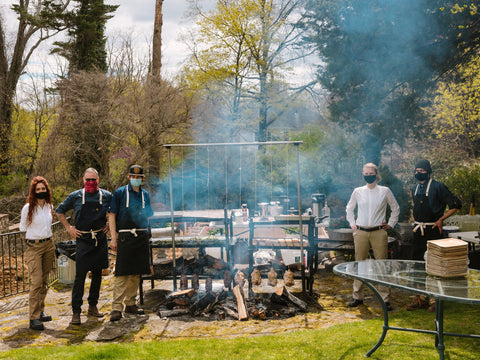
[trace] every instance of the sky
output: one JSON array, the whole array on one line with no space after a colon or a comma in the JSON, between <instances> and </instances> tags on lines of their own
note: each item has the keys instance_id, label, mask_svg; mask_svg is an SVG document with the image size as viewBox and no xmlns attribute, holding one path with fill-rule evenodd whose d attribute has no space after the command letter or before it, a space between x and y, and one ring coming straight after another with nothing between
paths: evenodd
<instances>
[{"instance_id":1,"label":"sky","mask_svg":"<svg viewBox=\"0 0 480 360\"><path fill-rule=\"evenodd\" d=\"M106 27L106 34L108 41L120 36L131 35L134 40L133 44L138 58L148 55L148 50L151 45L153 30L153 25L155 9L155 0L104 0L107 5L119 5L112 19L108 20ZM162 54L162 71L169 77L175 74L187 56L187 48L179 39L180 35L193 25L193 20L186 18L185 14L188 8L188 2L184 0L163 0ZM49 53L51 42L37 49L28 66L27 72L35 77L44 73L44 66L47 73L56 73L58 58L56 61ZM7 28L7 33L12 35L15 31L17 23L15 19L15 14L9 9L11 5L18 2L17 0L0 0L0 11ZM202 2L208 7L214 0L203 0ZM28 76L23 76L21 81L28 82Z\"/></svg>"}]
</instances>

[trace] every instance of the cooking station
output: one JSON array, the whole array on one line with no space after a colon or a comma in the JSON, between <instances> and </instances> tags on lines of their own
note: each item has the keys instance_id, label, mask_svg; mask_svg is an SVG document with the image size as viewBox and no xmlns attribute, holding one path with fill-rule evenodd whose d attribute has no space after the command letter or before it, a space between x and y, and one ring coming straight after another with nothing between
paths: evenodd
<instances>
[{"instance_id":1,"label":"cooking station","mask_svg":"<svg viewBox=\"0 0 480 360\"><path fill-rule=\"evenodd\" d=\"M345 244L330 240L324 229L324 224L319 221L329 217L319 214L321 205L325 198L324 194L315 200L311 210L303 212L301 204L299 162L299 146L302 141L274 141L270 142L189 144L165 144L164 147L168 150L170 211L155 213L150 220L152 235L150 246L152 255L154 249L171 249L171 271L145 276L141 276L140 294L143 301L142 282L150 279L153 288L155 279L173 279L173 287L177 288L176 280L178 275L187 276L186 272L179 275L179 269L176 265L176 249L197 248L202 251L209 248L220 248L221 259L226 258L226 263L231 273L248 265L247 275L250 291L251 289L251 273L258 264L254 264L255 252L264 249L269 249L273 252L281 252L284 257L294 255L289 264L299 265L301 271L302 289L304 293L307 288L312 291L314 273L317 269L319 240L322 240L322 250L337 250ZM202 208L208 207L211 193L223 196L224 209L175 210L174 198L183 209L184 189L193 189L194 208L196 208L197 191L196 178L197 149L205 149L208 157L209 149L224 148L224 179L228 179L227 168L227 148L241 149L245 147L254 146L264 150L268 145L294 145L296 150L297 174L297 192L298 208L294 209L287 194L278 197L282 201L258 202L256 192L248 197L249 204L256 203L256 211L249 212L245 203L238 209L228 209L231 202L226 180L224 191L218 194L218 189L203 188L205 198ZM191 187L183 187L184 175L176 179L182 184L173 191L172 158L172 151L175 147L183 153L183 148L192 148L195 162L195 177ZM183 234L176 234L174 223L183 224ZM204 224L201 232L191 231L198 224ZM207 185L210 177L207 165ZM170 225L169 235L164 229ZM240 158L239 170L243 166ZM207 224L209 232L204 232ZM210 164L209 157L205 163ZM236 199L233 203L238 203Z\"/></svg>"},{"instance_id":2,"label":"cooking station","mask_svg":"<svg viewBox=\"0 0 480 360\"><path fill-rule=\"evenodd\" d=\"M221 259L225 259L232 272L244 268L248 277L249 290L252 290L251 273L256 266L254 254L261 249L269 249L282 254L283 260L286 264L301 264L302 258L304 262L301 271L302 291L308 290L312 294L314 275L318 268L318 251L333 251L345 248L345 243L329 239L328 234L318 221L318 217L311 215L288 215L275 213L270 211L247 217L245 222L241 214L242 209L228 211L218 210L175 211L173 219L181 228L187 229L189 224L208 224L208 233L190 233L186 230L183 235L179 235L167 227L167 232L161 230L171 224L171 214L167 212L157 212L150 219L152 234L150 242L152 266L154 261L153 256L153 249L170 249L199 248L219 248ZM143 299L143 281L150 280L153 289L155 280L173 279L175 290L177 279L180 275L173 260L171 272L167 275L154 274L141 276L140 293L141 302ZM300 222L302 227L301 235L304 241L300 242Z\"/></svg>"}]
</instances>

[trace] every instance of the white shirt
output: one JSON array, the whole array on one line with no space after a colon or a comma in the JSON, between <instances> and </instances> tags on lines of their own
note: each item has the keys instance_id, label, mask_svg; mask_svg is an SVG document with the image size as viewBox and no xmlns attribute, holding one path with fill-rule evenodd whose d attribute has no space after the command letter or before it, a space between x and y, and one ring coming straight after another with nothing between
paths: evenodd
<instances>
[{"instance_id":1,"label":"white shirt","mask_svg":"<svg viewBox=\"0 0 480 360\"><path fill-rule=\"evenodd\" d=\"M52 213L53 207L51 204L45 203L43 207L37 205L32 217L32 222L27 226L27 218L29 206L27 202L22 209L21 216L20 227L20 231L26 231L25 239L34 240L43 239L48 238L52 236L52 224L53 218Z\"/></svg>"},{"instance_id":2,"label":"white shirt","mask_svg":"<svg viewBox=\"0 0 480 360\"><path fill-rule=\"evenodd\" d=\"M377 185L372 189L371 189L366 185L361 187L355 188L347 205L346 210L346 218L350 225L351 226L356 225L364 227L373 227L380 226L385 221L387 204L390 205L391 213L388 223L392 228L396 225L399 216L400 210L399 206L392 192L388 187ZM358 205L358 214L356 222L354 216L354 209Z\"/></svg>"}]
</instances>

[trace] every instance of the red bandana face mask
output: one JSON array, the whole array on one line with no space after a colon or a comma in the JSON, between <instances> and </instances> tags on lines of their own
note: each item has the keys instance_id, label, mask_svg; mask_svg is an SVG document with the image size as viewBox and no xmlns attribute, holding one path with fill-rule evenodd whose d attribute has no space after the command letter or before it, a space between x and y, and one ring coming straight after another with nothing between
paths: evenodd
<instances>
[{"instance_id":1,"label":"red bandana face mask","mask_svg":"<svg viewBox=\"0 0 480 360\"><path fill-rule=\"evenodd\" d=\"M98 191L98 181L94 180L96 181L87 181L84 183L85 189L86 192L90 193L94 193Z\"/></svg>"}]
</instances>

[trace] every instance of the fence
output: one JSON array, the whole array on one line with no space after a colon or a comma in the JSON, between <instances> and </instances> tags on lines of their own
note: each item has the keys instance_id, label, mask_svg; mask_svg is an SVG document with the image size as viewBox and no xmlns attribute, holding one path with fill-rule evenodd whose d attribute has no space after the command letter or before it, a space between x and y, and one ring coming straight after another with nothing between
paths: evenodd
<instances>
[{"instance_id":1,"label":"fence","mask_svg":"<svg viewBox=\"0 0 480 360\"><path fill-rule=\"evenodd\" d=\"M25 240L25 232L12 232L10 233L0 234L0 264L2 272L0 276L0 298L27 292L29 292L28 271L25 259L25 251L26 247ZM67 240L70 237L60 222L56 222L52 226L53 239L54 243ZM58 278L57 262L55 258L49 277L49 284Z\"/></svg>"}]
</instances>

